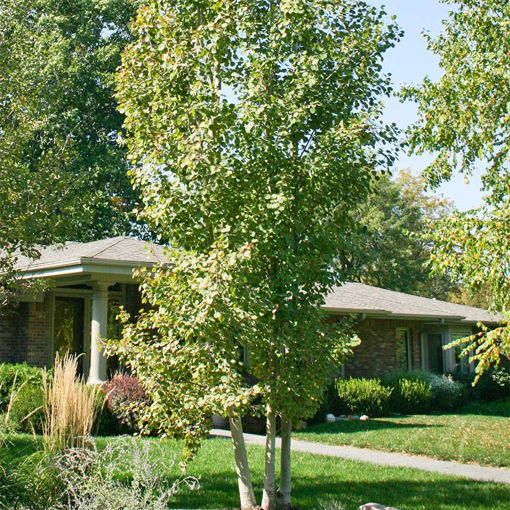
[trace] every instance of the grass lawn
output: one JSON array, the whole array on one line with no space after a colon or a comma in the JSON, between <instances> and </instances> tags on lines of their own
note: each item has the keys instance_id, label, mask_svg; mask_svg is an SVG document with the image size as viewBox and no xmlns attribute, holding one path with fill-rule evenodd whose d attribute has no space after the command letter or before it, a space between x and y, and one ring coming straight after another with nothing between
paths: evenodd
<instances>
[{"instance_id":1,"label":"grass lawn","mask_svg":"<svg viewBox=\"0 0 510 510\"><path fill-rule=\"evenodd\" d=\"M404 509L458 510L463 509L510 509L510 486L501 484L475 482L411 469L384 467L350 461L307 454L293 453L293 470L294 504L303 509L318 509L321 501L336 500L342 504L346 510L356 509L360 504L371 501L382 502ZM233 507L238 504L237 495L237 484L230 441L222 439L212 439L205 442L196 459L189 465L188 473L201 477L201 490L192 492L184 491L175 498L174 508L198 508L207 509ZM34 440L29 436L16 435L11 437L6 446L0 450L0 462L19 463L35 450ZM255 487L259 490L262 482L263 452L262 447L252 446L248 449ZM170 461L179 454L179 444L171 440L163 440L165 454ZM102 444L116 439L103 438L98 440ZM155 443L160 441L153 439L143 439ZM179 469L174 468L175 477Z\"/></svg>"},{"instance_id":2,"label":"grass lawn","mask_svg":"<svg viewBox=\"0 0 510 510\"><path fill-rule=\"evenodd\" d=\"M416 415L393 418L380 418L367 421L344 421L312 426L302 432L296 433L294 437L299 439L336 445L347 445L389 451L404 452L448 460L452 460L498 466L510 467L510 418L501 416L489 416L477 414L443 414L441 415Z\"/></svg>"}]
</instances>

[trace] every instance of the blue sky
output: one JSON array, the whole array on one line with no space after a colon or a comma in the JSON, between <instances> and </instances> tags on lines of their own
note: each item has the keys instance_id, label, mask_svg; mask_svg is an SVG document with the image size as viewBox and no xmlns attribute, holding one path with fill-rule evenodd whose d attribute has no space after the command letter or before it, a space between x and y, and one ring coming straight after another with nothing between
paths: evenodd
<instances>
[{"instance_id":1,"label":"blue sky","mask_svg":"<svg viewBox=\"0 0 510 510\"><path fill-rule=\"evenodd\" d=\"M427 75L433 79L439 78L441 74L437 57L427 50L425 40L421 34L424 29L433 34L438 34L442 28L441 20L447 18L448 6L437 0L371 0L371 3L378 6L385 5L389 15L395 14L399 25L405 32L404 37L396 47L387 52L384 63L385 71L391 73L396 89L402 84L418 84ZM463 176L455 176L449 183L444 183L438 191L453 201L458 209L465 210L481 205L480 172L475 172L467 185ZM387 120L395 122L403 129L412 122L416 117L416 108L412 103L402 104L397 99L392 99L387 102L385 115ZM421 172L431 159L431 155L417 156L407 156L402 154L397 164L397 168L411 168L414 173Z\"/></svg>"}]
</instances>

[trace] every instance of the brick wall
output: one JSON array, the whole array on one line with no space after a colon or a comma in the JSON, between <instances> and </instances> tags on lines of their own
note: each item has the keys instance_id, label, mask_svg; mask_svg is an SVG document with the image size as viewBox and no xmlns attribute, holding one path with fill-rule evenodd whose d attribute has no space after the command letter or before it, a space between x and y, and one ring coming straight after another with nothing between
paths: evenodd
<instances>
[{"instance_id":1,"label":"brick wall","mask_svg":"<svg viewBox=\"0 0 510 510\"><path fill-rule=\"evenodd\" d=\"M51 305L50 295L46 294L44 301L40 303L20 303L14 311L6 317L0 317L0 362L20 363L25 362L37 366L48 366L52 364L51 355L50 331L51 325Z\"/></svg>"},{"instance_id":2,"label":"brick wall","mask_svg":"<svg viewBox=\"0 0 510 510\"><path fill-rule=\"evenodd\" d=\"M419 327L419 323L412 321L403 321L379 319L365 319L360 323L357 331L362 343L354 349L354 353L345 363L345 377L382 377L398 370L396 352L396 328L409 328L410 336L411 358L412 368L421 368Z\"/></svg>"},{"instance_id":3,"label":"brick wall","mask_svg":"<svg viewBox=\"0 0 510 510\"><path fill-rule=\"evenodd\" d=\"M7 362L11 363L15 362L16 356L16 346L14 333L15 327L16 314L17 310L12 310L0 315L0 362Z\"/></svg>"}]
</instances>

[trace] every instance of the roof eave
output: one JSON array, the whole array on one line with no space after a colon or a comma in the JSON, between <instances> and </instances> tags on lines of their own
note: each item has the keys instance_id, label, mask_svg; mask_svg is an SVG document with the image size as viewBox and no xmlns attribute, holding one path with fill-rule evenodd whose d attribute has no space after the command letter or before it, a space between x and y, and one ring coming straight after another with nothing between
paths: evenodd
<instances>
[{"instance_id":1,"label":"roof eave","mask_svg":"<svg viewBox=\"0 0 510 510\"><path fill-rule=\"evenodd\" d=\"M48 264L37 266L28 266L19 270L22 274L21 279L43 278L65 276L86 273L98 273L119 274L124 276L131 275L133 270L140 267L152 267L157 263L150 261L126 261L110 259L97 259L86 257L57 263Z\"/></svg>"}]
</instances>

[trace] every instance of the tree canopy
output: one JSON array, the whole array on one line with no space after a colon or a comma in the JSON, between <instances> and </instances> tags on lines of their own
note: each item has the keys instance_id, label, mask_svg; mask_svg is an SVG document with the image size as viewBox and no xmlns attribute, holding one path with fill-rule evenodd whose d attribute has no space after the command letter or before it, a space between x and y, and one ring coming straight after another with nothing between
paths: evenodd
<instances>
[{"instance_id":1,"label":"tree canopy","mask_svg":"<svg viewBox=\"0 0 510 510\"><path fill-rule=\"evenodd\" d=\"M70 240L86 241L130 232L134 225L131 213L137 199L127 176L126 150L116 142L123 120L113 95L115 70L120 63L120 53L129 39L128 24L135 12L137 0L119 1L78 0L71 2L52 0L1 0L0 5L0 202L0 244L4 266L9 264L8 255L19 249L28 250L38 243L45 244Z\"/></svg>"},{"instance_id":2,"label":"tree canopy","mask_svg":"<svg viewBox=\"0 0 510 510\"><path fill-rule=\"evenodd\" d=\"M140 8L133 27L135 39L126 50L117 80L117 95L125 122L132 177L144 200L140 215L163 239L170 239L169 264L147 275L144 285L145 297L156 308L144 314L136 326L127 328L117 350L135 370L143 385L163 391L173 369L179 376L171 398L209 403L231 419L243 508L256 506L239 432L239 418L251 391L242 385L240 354L244 350L267 416L266 459L262 508L275 508L275 418L281 417L283 443L280 487L283 507L290 508L290 432L293 421L313 414L332 367L350 346L341 324L327 322L320 305L331 287L345 280L348 270L335 262L339 252L350 247L356 229L351 210L367 196L375 174L389 168L394 158L388 143L394 140L395 129L380 121L380 99L391 92L390 81L381 71L382 54L396 42L400 32L383 11L360 1L306 0L262 2L258 0L223 1L151 0ZM188 437L201 429L188 421L190 406L171 407L162 397L149 410L150 419L165 429L175 422ZM226 385L225 391L217 392L218 385ZM159 367L167 367L163 379Z\"/></svg>"},{"instance_id":3,"label":"tree canopy","mask_svg":"<svg viewBox=\"0 0 510 510\"><path fill-rule=\"evenodd\" d=\"M360 236L351 256L353 267L353 279L387 289L444 300L459 292L458 284L448 275L434 275L428 263L433 247L431 242L422 238L422 234L428 225L444 218L453 211L453 204L446 199L425 192L425 181L423 177L414 175L408 170L401 170L394 179L387 175L382 176L375 181L373 189L366 201L361 203L355 214L360 230Z\"/></svg>"},{"instance_id":4,"label":"tree canopy","mask_svg":"<svg viewBox=\"0 0 510 510\"><path fill-rule=\"evenodd\" d=\"M405 89L402 97L414 99L418 103L419 120L409 131L409 147L414 152L434 151L437 155L426 171L427 180L434 186L458 170L468 176L477 164L485 169L482 179L484 203L480 209L453 214L430 232L429 238L436 247L433 260L437 272L449 271L463 282L467 289L474 293L482 289L488 297L490 308L501 313L508 318L510 307L510 164L510 32L509 28L510 4L505 0L443 0L452 6L449 18L444 23L444 32L434 39L427 36L429 49L437 55L444 73L438 81L425 80L422 85ZM465 352L474 349L478 372L499 361L501 354L510 355L510 329L506 326L471 338Z\"/></svg>"}]
</instances>

